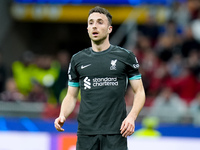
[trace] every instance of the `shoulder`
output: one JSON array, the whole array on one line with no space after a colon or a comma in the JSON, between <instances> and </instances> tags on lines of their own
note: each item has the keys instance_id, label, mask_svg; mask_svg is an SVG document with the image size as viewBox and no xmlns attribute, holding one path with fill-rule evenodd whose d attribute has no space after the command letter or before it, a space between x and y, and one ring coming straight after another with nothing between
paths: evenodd
<instances>
[{"instance_id":1,"label":"shoulder","mask_svg":"<svg viewBox=\"0 0 200 150\"><path fill-rule=\"evenodd\" d=\"M112 52L116 55L118 56L123 60L127 62L131 62L130 61L132 62L134 60L135 62L136 57L132 51L126 49L119 46L113 46Z\"/></svg>"},{"instance_id":2,"label":"shoulder","mask_svg":"<svg viewBox=\"0 0 200 150\"><path fill-rule=\"evenodd\" d=\"M77 59L81 58L85 55L89 53L90 53L90 47L88 48L86 48L76 53L72 56L72 59Z\"/></svg>"},{"instance_id":3,"label":"shoulder","mask_svg":"<svg viewBox=\"0 0 200 150\"><path fill-rule=\"evenodd\" d=\"M116 45L112 45L113 49L116 51L122 52L123 53L127 53L128 54L132 52L122 47Z\"/></svg>"},{"instance_id":4,"label":"shoulder","mask_svg":"<svg viewBox=\"0 0 200 150\"><path fill-rule=\"evenodd\" d=\"M113 48L113 51L117 52L115 53L120 53L122 55L127 55L125 56L134 55L135 56L132 51L129 50L119 46L113 45L112 44Z\"/></svg>"}]
</instances>

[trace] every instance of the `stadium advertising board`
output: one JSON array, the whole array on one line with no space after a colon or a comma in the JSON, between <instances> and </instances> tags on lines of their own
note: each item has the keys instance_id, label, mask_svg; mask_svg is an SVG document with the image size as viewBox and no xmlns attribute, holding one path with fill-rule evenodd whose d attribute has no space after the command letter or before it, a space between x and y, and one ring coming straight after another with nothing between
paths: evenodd
<instances>
[{"instance_id":1,"label":"stadium advertising board","mask_svg":"<svg viewBox=\"0 0 200 150\"><path fill-rule=\"evenodd\" d=\"M77 139L76 134L61 133L55 134L48 133L42 132L23 132L3 131L5 132L0 132L0 150L75 150L76 146L76 141ZM199 149L200 145L200 138L176 137L168 137L150 138L146 138L142 137L139 138L137 137L132 136L128 138L128 146L129 150L133 150L137 149L142 150L150 149L159 150L189 150L187 149L195 150Z\"/></svg>"}]
</instances>

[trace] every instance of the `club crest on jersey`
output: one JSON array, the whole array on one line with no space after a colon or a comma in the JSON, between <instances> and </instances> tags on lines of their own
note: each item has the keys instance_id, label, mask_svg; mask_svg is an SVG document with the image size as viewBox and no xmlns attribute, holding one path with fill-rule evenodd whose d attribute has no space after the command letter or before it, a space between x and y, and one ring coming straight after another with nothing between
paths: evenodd
<instances>
[{"instance_id":1,"label":"club crest on jersey","mask_svg":"<svg viewBox=\"0 0 200 150\"><path fill-rule=\"evenodd\" d=\"M115 60L111 60L111 65L110 70L116 70L116 67L117 59Z\"/></svg>"}]
</instances>

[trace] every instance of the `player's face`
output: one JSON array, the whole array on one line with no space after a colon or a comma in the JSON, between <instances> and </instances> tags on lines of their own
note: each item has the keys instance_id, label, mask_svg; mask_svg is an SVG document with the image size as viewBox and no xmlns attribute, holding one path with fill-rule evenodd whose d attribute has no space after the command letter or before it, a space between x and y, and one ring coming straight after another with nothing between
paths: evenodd
<instances>
[{"instance_id":1,"label":"player's face","mask_svg":"<svg viewBox=\"0 0 200 150\"><path fill-rule=\"evenodd\" d=\"M108 35L110 34L112 30L112 26L110 26L108 19L106 16L106 15L98 13L92 13L88 18L88 28L87 26L89 36L92 41L97 42L107 39L108 39Z\"/></svg>"}]
</instances>

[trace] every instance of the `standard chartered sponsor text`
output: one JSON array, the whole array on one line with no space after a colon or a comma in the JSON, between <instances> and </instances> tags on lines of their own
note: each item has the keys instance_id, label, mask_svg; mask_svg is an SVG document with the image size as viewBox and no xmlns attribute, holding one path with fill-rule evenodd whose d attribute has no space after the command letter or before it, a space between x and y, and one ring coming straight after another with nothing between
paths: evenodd
<instances>
[{"instance_id":1,"label":"standard chartered sponsor text","mask_svg":"<svg viewBox=\"0 0 200 150\"><path fill-rule=\"evenodd\" d=\"M118 86L118 84L117 77L112 78L110 77L106 77L104 78L94 78L93 81L93 85L94 87L99 86Z\"/></svg>"}]
</instances>

